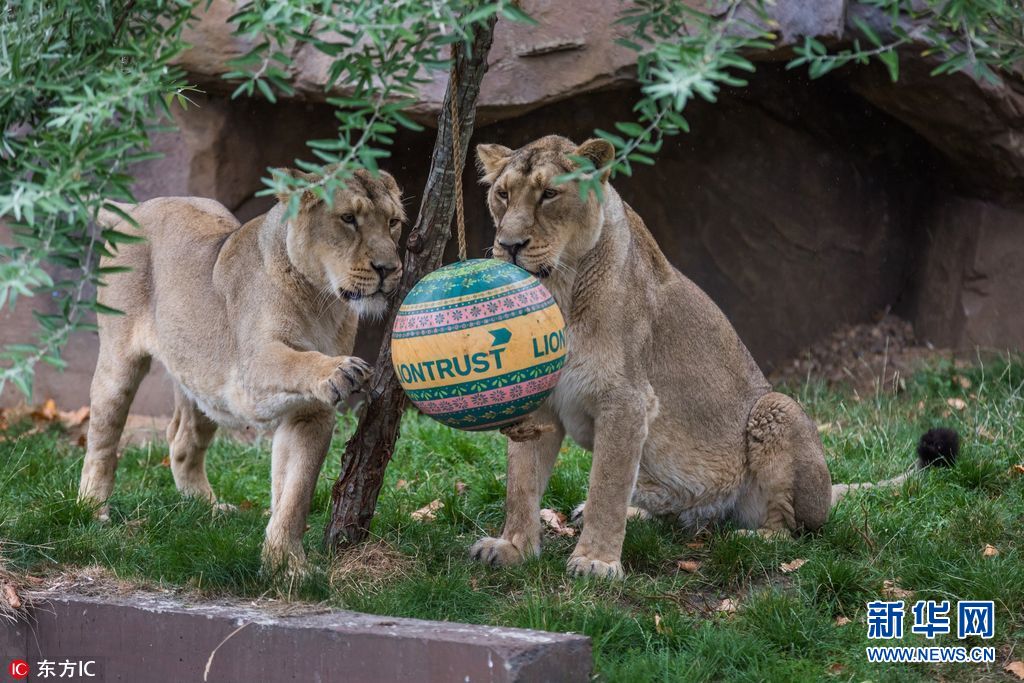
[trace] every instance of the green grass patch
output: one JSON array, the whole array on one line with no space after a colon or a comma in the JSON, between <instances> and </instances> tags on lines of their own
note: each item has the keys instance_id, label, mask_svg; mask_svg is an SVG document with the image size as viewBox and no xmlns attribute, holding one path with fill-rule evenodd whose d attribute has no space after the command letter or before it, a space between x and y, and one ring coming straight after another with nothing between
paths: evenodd
<instances>
[{"instance_id":1,"label":"green grass patch","mask_svg":"<svg viewBox=\"0 0 1024 683\"><path fill-rule=\"evenodd\" d=\"M942 423L962 434L961 459L955 468L930 472L897 489L853 493L835 510L822 532L795 539L767 540L720 530L694 540L666 521L630 521L623 554L628 579L617 583L567 578L564 568L575 538L546 537L542 557L510 570L484 568L467 560L466 550L477 537L501 531L504 497L504 443L500 435L459 433L410 413L378 504L372 545L334 561L319 548L334 476L353 418L344 416L316 492L306 540L312 572L300 585L283 586L260 573L259 554L269 501L269 442L246 444L218 438L207 457L211 482L222 499L240 506L235 514L213 514L208 506L176 495L163 444L129 449L121 460L109 524L100 524L75 499L83 452L55 431L20 436L16 426L0 442L0 545L7 567L36 575L70 566L102 565L124 580L184 588L205 596L287 597L380 614L576 632L592 637L597 675L611 681L973 680L1001 678L1003 661L1024 638L1024 476L1012 470L1024 457L1024 362L1014 359L966 368L940 362L908 379L904 392L861 397L812 385L790 389L820 425L834 481L861 481L893 476L910 464L919 434ZM998 651L996 665L868 665L864 603L881 597L886 580L915 593L913 599L990 599L996 602L996 638L990 642ZM542 504L567 513L584 498L591 456L567 441ZM436 499L445 503L434 522L415 522L409 514ZM961 645L953 633L930 642L909 632L902 645ZM779 565L800 558L807 562L794 573L781 573ZM678 571L679 559L701 563L697 572ZM718 611L724 598L738 606L734 613ZM997 547L999 556L983 557L985 543ZM946 404L955 397L967 402L963 411Z\"/></svg>"}]
</instances>

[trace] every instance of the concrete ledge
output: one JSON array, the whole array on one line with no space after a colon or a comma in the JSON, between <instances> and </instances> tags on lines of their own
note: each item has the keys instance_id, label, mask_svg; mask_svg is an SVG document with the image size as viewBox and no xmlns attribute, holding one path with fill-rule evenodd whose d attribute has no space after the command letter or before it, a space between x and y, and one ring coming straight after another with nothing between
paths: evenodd
<instances>
[{"instance_id":1,"label":"concrete ledge","mask_svg":"<svg viewBox=\"0 0 1024 683\"><path fill-rule=\"evenodd\" d=\"M218 605L186 605L178 601L144 594L129 597L103 598L57 593L35 593L28 623L0 625L0 655L4 668L13 658L25 659L34 670L40 661L95 660L95 678L75 680L147 682L202 681L209 662L208 681L225 682L329 681L456 681L461 682L588 681L591 671L591 647L587 637L537 631L385 617L342 611L294 616L277 616L254 608ZM33 674L27 680L42 680Z\"/></svg>"}]
</instances>

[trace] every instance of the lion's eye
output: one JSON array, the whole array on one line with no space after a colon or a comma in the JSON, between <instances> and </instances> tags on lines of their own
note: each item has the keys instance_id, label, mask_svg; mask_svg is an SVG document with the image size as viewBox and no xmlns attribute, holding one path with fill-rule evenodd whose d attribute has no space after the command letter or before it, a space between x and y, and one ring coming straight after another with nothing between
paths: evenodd
<instances>
[{"instance_id":1,"label":"lion's eye","mask_svg":"<svg viewBox=\"0 0 1024 683\"><path fill-rule=\"evenodd\" d=\"M356 217L352 214L345 214L341 216L341 220L345 223L351 225L356 225Z\"/></svg>"},{"instance_id":2,"label":"lion's eye","mask_svg":"<svg viewBox=\"0 0 1024 683\"><path fill-rule=\"evenodd\" d=\"M551 199L557 196L559 192L551 188L546 188L542 194L542 199Z\"/></svg>"},{"instance_id":3,"label":"lion's eye","mask_svg":"<svg viewBox=\"0 0 1024 683\"><path fill-rule=\"evenodd\" d=\"M389 225L391 229L398 227L401 223L400 219L394 218L389 220Z\"/></svg>"},{"instance_id":4,"label":"lion's eye","mask_svg":"<svg viewBox=\"0 0 1024 683\"><path fill-rule=\"evenodd\" d=\"M496 193L501 200L507 200L508 198L508 192L503 190L497 190Z\"/></svg>"}]
</instances>

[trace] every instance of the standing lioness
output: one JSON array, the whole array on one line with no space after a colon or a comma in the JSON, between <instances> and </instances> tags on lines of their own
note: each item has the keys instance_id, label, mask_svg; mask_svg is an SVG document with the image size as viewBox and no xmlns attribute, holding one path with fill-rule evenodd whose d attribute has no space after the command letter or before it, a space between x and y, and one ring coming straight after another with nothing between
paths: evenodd
<instances>
[{"instance_id":1,"label":"standing lioness","mask_svg":"<svg viewBox=\"0 0 1024 683\"><path fill-rule=\"evenodd\" d=\"M570 156L590 158L598 169L610 163L615 149L605 140L590 140L579 146L560 136L547 136L515 151L497 144L476 147L496 231L494 254L538 275L556 298L566 319L569 355L556 389L533 420L555 426L535 441L508 442L506 522L501 538L482 538L471 549L472 556L491 564L512 564L540 552L539 504L565 433L594 454L583 531L568 564L571 573L621 576L620 556L630 503L648 514L672 516L691 526L725 518L746 529L813 530L825 523L834 494L816 426L793 399L773 391L723 313L700 289L669 263L640 218L602 177L603 204L594 197L581 198L576 182L556 184L554 178L575 168Z\"/></svg>"},{"instance_id":2,"label":"standing lioness","mask_svg":"<svg viewBox=\"0 0 1024 683\"><path fill-rule=\"evenodd\" d=\"M273 428L271 517L266 532L263 557L267 566L299 569L304 559L302 539L313 490L335 427L334 412L370 378L370 366L351 354L359 315L380 315L402 272L396 244L404 217L399 188L391 176L383 172L377 178L361 170L334 197L331 207L307 191L296 216L286 221L283 202L242 226L219 202L198 198L158 198L128 208L146 241L122 246L114 257L103 259L102 266L128 266L131 271L107 276L108 284L99 290L99 301L126 314L99 318L100 352L91 389L91 417L79 496L102 504L111 495L117 463L116 449L134 394L153 357L162 362L175 381L175 412L168 429L171 467L176 486L184 494L216 502L205 471L205 453L218 424ZM125 221L116 229L133 233Z\"/></svg>"}]
</instances>

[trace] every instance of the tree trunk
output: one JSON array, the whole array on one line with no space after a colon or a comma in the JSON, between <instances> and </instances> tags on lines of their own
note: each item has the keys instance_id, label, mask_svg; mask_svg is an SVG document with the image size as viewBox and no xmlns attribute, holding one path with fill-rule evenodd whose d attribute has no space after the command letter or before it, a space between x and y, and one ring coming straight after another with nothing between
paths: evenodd
<instances>
[{"instance_id":1,"label":"tree trunk","mask_svg":"<svg viewBox=\"0 0 1024 683\"><path fill-rule=\"evenodd\" d=\"M477 27L470 54L462 46L456 56L457 92L453 92L450 79L438 123L438 130L429 173L417 219L407 241L403 275L397 298L400 302L421 278L440 266L446 245L451 235L451 226L455 205L455 153L461 160L460 168L464 168L470 138L473 130L480 83L487 68L487 57L491 44L496 17ZM325 544L330 549L362 542L367 537L387 465L393 454L406 401L391 362L391 331L397 312L397 306L393 306L388 315L385 335L377 360L374 379L357 429L346 445L340 476L333 486L331 518L325 529ZM450 99L454 95L457 99L461 123L460 150L453 150Z\"/></svg>"}]
</instances>

